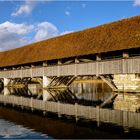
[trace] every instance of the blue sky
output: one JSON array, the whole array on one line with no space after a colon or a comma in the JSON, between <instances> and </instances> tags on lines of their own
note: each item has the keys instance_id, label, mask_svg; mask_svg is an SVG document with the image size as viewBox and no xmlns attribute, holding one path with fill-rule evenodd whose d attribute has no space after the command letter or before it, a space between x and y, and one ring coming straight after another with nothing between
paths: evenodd
<instances>
[{"instance_id":1,"label":"blue sky","mask_svg":"<svg viewBox=\"0 0 140 140\"><path fill-rule=\"evenodd\" d=\"M54 37L55 36L61 35L72 32L77 31L96 26L106 23L138 15L140 14L140 0L122 1L56 1L52 0L42 1L16 1L10 0L12 1L0 1L0 41L1 45L0 47L0 51L11 49L25 45L34 42Z\"/></svg>"}]
</instances>

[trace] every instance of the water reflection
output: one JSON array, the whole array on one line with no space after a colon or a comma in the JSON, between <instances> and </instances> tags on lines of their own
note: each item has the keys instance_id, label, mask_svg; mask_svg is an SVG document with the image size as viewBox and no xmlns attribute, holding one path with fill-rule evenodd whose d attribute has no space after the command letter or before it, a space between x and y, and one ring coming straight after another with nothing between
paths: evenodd
<instances>
[{"instance_id":1,"label":"water reflection","mask_svg":"<svg viewBox=\"0 0 140 140\"><path fill-rule=\"evenodd\" d=\"M114 109L129 111L136 112L140 112L140 94L136 93L135 94L133 93L119 93L114 102Z\"/></svg>"},{"instance_id":2,"label":"water reflection","mask_svg":"<svg viewBox=\"0 0 140 140\"><path fill-rule=\"evenodd\" d=\"M66 89L56 90L50 90L52 89L48 90L49 94L51 94L52 98L51 97L50 101L57 101L55 102L59 101L65 103L72 103L72 104L76 103L78 99L74 93L72 93L70 89Z\"/></svg>"},{"instance_id":3,"label":"water reflection","mask_svg":"<svg viewBox=\"0 0 140 140\"><path fill-rule=\"evenodd\" d=\"M102 105L102 103L106 102L111 96L115 95L115 94L112 90L106 83L102 82L81 83L83 82L79 83L73 83L69 88L65 89L42 89L42 86L38 84L29 84L23 88L12 88L12 87L1 89L1 94L7 95L22 96L29 98L33 97L32 98L45 101L50 101L66 103L73 104L77 103L83 105L89 106L93 106ZM122 110L126 110L135 112L139 112L140 108L140 97L139 93L129 93L121 94L123 93L118 93L118 96L114 96L116 97L111 99L114 99L112 100L105 105L104 107L107 107Z\"/></svg>"},{"instance_id":4,"label":"water reflection","mask_svg":"<svg viewBox=\"0 0 140 140\"><path fill-rule=\"evenodd\" d=\"M17 112L16 110L9 108L11 109L0 107L0 138L25 138L23 139L30 138L67 138L114 138L122 138L118 132L119 131L114 131L115 135L110 129L108 133L101 131L96 128L94 130L69 123L65 123L57 120L52 120L46 117L41 117L34 114L22 112ZM29 84L23 88L19 88L5 87L0 89L0 93L6 96L22 96L28 98L32 98L45 101L61 102L64 103L73 104L77 103L82 105L93 106L101 105L105 101L110 98L114 94L112 90L108 85L103 82L94 82L90 83L73 83L69 88L60 90L44 89L38 84ZM140 111L140 93L118 93L117 97L105 107L136 112ZM19 123L24 125L19 125L11 122ZM5 119L9 120L12 122L3 120ZM134 134L132 138L137 137ZM45 134L46 135L42 135L42 133ZM92 127L94 126L96 125L92 125Z\"/></svg>"},{"instance_id":5,"label":"water reflection","mask_svg":"<svg viewBox=\"0 0 140 140\"><path fill-rule=\"evenodd\" d=\"M98 128L95 126L97 125L90 122L87 126L86 123L81 124L76 124L70 121L67 121L52 119L48 117L41 117L41 115L31 114L33 113L21 112L14 109L4 108L0 107L0 139L5 138L16 139L42 139L46 138L53 139L51 138L58 139L85 139L110 138L139 138L139 132L136 136L136 133L131 135L131 136L132 137L123 135L122 130L123 129L113 128L108 126L106 127ZM7 120L9 121L4 121Z\"/></svg>"},{"instance_id":6,"label":"water reflection","mask_svg":"<svg viewBox=\"0 0 140 140\"><path fill-rule=\"evenodd\" d=\"M47 101L51 101L58 102L74 104L76 103L84 105L94 106L99 105L103 102L109 97L113 94L111 89L103 83L100 85L101 84L89 83L73 83L69 88L65 89L61 89L57 90L51 89L42 89L42 87L38 84L29 84L23 88L19 88L5 87L1 93L1 94L8 95L21 96L29 98L31 98L31 97L35 99Z\"/></svg>"},{"instance_id":7,"label":"water reflection","mask_svg":"<svg viewBox=\"0 0 140 140\"><path fill-rule=\"evenodd\" d=\"M47 136L47 135L39 133L40 132L36 132L30 129L24 127L20 125L18 125L12 122L4 120L5 119L0 119L0 139L5 138L3 139L7 139L11 138L9 139L15 138L13 139L17 138L15 139L20 138L25 139L29 138L27 139L32 138L43 138L47 139L48 137L49 139L52 138Z\"/></svg>"}]
</instances>

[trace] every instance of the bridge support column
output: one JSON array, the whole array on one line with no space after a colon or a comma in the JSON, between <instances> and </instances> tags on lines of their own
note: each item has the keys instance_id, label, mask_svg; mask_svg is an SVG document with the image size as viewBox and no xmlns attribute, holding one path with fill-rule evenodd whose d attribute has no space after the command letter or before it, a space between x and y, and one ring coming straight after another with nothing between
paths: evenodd
<instances>
[{"instance_id":1,"label":"bridge support column","mask_svg":"<svg viewBox=\"0 0 140 140\"><path fill-rule=\"evenodd\" d=\"M4 78L4 87L8 86L9 82L10 84L10 79L6 78Z\"/></svg>"},{"instance_id":2,"label":"bridge support column","mask_svg":"<svg viewBox=\"0 0 140 140\"><path fill-rule=\"evenodd\" d=\"M43 88L45 88L49 85L52 80L53 79L48 78L47 76L43 76Z\"/></svg>"},{"instance_id":3,"label":"bridge support column","mask_svg":"<svg viewBox=\"0 0 140 140\"><path fill-rule=\"evenodd\" d=\"M96 106L96 115L97 127L101 126L100 125L100 107L98 106Z\"/></svg>"},{"instance_id":4,"label":"bridge support column","mask_svg":"<svg viewBox=\"0 0 140 140\"><path fill-rule=\"evenodd\" d=\"M49 92L45 89L43 89L43 101L47 101L52 98L52 97Z\"/></svg>"},{"instance_id":5,"label":"bridge support column","mask_svg":"<svg viewBox=\"0 0 140 140\"><path fill-rule=\"evenodd\" d=\"M10 93L10 92L7 87L4 87L4 95L9 95Z\"/></svg>"}]
</instances>

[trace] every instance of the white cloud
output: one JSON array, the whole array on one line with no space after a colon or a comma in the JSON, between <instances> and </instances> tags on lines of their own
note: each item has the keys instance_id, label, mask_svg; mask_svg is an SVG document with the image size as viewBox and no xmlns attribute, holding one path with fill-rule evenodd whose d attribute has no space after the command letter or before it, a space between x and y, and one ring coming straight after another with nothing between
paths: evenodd
<instances>
[{"instance_id":1,"label":"white cloud","mask_svg":"<svg viewBox=\"0 0 140 140\"><path fill-rule=\"evenodd\" d=\"M119 19L125 19L126 17L127 16L123 16Z\"/></svg>"},{"instance_id":2,"label":"white cloud","mask_svg":"<svg viewBox=\"0 0 140 140\"><path fill-rule=\"evenodd\" d=\"M30 25L23 23L22 24L14 23L7 21L5 22L0 24L0 51L10 50L11 49L20 47L31 43L39 41L44 40L57 36L67 34L72 32L74 31L68 31L60 32L55 25L49 22L45 21L38 24Z\"/></svg>"},{"instance_id":3,"label":"white cloud","mask_svg":"<svg viewBox=\"0 0 140 140\"><path fill-rule=\"evenodd\" d=\"M7 21L1 24L0 25L0 31L4 30L8 32L15 33L20 34L18 35L25 34L33 28L33 26L31 25L27 25L23 23L21 24L14 23Z\"/></svg>"},{"instance_id":4,"label":"white cloud","mask_svg":"<svg viewBox=\"0 0 140 140\"><path fill-rule=\"evenodd\" d=\"M71 12L70 14L70 11L65 11L65 14L68 16L70 16Z\"/></svg>"},{"instance_id":5,"label":"white cloud","mask_svg":"<svg viewBox=\"0 0 140 140\"><path fill-rule=\"evenodd\" d=\"M75 31L65 31L59 34L62 35L68 34L73 32Z\"/></svg>"},{"instance_id":6,"label":"white cloud","mask_svg":"<svg viewBox=\"0 0 140 140\"><path fill-rule=\"evenodd\" d=\"M8 22L5 22L1 24L0 25L0 48L1 52L3 50L11 49L22 46L26 44L27 44L28 41L26 40L24 35L28 34L33 28L33 26L32 25L20 24L13 23L6 21Z\"/></svg>"},{"instance_id":7,"label":"white cloud","mask_svg":"<svg viewBox=\"0 0 140 140\"><path fill-rule=\"evenodd\" d=\"M86 4L84 3L82 3L82 8L86 8Z\"/></svg>"},{"instance_id":8,"label":"white cloud","mask_svg":"<svg viewBox=\"0 0 140 140\"><path fill-rule=\"evenodd\" d=\"M36 1L26 0L24 4L19 7L16 11L11 14L13 16L19 16L23 14L30 14L35 6L36 5Z\"/></svg>"},{"instance_id":9,"label":"white cloud","mask_svg":"<svg viewBox=\"0 0 140 140\"><path fill-rule=\"evenodd\" d=\"M35 31L37 31L35 37L35 41L38 41L46 39L51 38L58 35L58 30L56 26L51 23L46 21L46 22L39 23L37 26L37 30Z\"/></svg>"},{"instance_id":10,"label":"white cloud","mask_svg":"<svg viewBox=\"0 0 140 140\"><path fill-rule=\"evenodd\" d=\"M140 6L140 0L134 0L134 6Z\"/></svg>"}]
</instances>

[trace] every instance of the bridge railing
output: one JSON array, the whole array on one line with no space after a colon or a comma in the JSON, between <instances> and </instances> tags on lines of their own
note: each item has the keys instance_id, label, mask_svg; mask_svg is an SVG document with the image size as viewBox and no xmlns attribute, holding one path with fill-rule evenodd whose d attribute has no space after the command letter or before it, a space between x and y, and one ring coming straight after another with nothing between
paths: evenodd
<instances>
[{"instance_id":1,"label":"bridge railing","mask_svg":"<svg viewBox=\"0 0 140 140\"><path fill-rule=\"evenodd\" d=\"M106 60L96 61L84 63L69 64L53 66L41 67L35 67L26 69L16 70L10 70L0 71L0 78L7 78L26 77L36 77L45 75L46 76L58 76L77 75L93 75L112 74L119 74L136 73L140 73L140 57L136 57L132 58L111 60Z\"/></svg>"},{"instance_id":2,"label":"bridge railing","mask_svg":"<svg viewBox=\"0 0 140 140\"><path fill-rule=\"evenodd\" d=\"M0 95L0 102L6 104L10 104L14 106L16 105L18 106L31 108L32 110L35 109L47 112L52 112L57 113L60 117L62 114L67 115L73 116L77 119L80 118L89 119L87 120L97 121L98 125L99 124L101 123L99 122L110 123L121 126L131 128L140 129L140 113L130 112L118 110L106 109L97 107L78 105L77 103L75 104L66 104L58 102L54 102L38 100L37 99L29 98L14 96L9 96Z\"/></svg>"}]
</instances>

